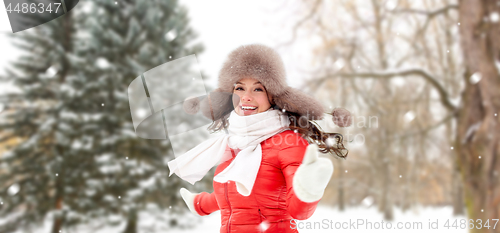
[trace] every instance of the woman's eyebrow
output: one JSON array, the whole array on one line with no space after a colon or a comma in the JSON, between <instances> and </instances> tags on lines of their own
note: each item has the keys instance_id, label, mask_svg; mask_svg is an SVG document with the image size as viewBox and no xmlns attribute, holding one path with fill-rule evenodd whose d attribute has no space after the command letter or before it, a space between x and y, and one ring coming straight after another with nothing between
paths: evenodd
<instances>
[{"instance_id":1,"label":"woman's eyebrow","mask_svg":"<svg viewBox=\"0 0 500 233\"><path fill-rule=\"evenodd\" d=\"M244 84L238 81L236 84L239 84L244 85ZM256 82L252 85L258 84L262 84L259 82Z\"/></svg>"}]
</instances>

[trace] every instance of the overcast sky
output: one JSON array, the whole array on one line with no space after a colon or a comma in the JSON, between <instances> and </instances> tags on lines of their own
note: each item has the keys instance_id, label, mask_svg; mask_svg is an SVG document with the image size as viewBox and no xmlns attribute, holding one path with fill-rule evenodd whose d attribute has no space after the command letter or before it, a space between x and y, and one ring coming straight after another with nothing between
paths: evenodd
<instances>
[{"instance_id":1,"label":"overcast sky","mask_svg":"<svg viewBox=\"0 0 500 233\"><path fill-rule=\"evenodd\" d=\"M291 38L291 31L285 29L290 27L289 15L293 13L289 9L293 3L283 1L268 1L262 0L242 1L220 0L180 0L180 4L189 8L190 25L199 35L197 41L202 42L206 49L202 54L196 54L201 68L207 76L209 85L216 87L218 72L230 51L241 45L253 43L261 43L272 47ZM0 41L2 49L0 56L0 73L3 74L7 63L17 57L19 53L10 43L4 33L12 33L4 4L0 4ZM294 87L299 87L301 79L295 68L296 57L303 57L304 53L299 51L307 51L307 45L296 43L292 46L286 47L278 50L284 60L288 75L288 84ZM0 84L0 92L10 88ZM286 11L283 7L288 7Z\"/></svg>"},{"instance_id":2,"label":"overcast sky","mask_svg":"<svg viewBox=\"0 0 500 233\"><path fill-rule=\"evenodd\" d=\"M189 16L191 20L191 25L199 34L199 39L206 47L205 52L197 56L201 67L208 76L212 85L216 85L218 73L227 55L234 49L241 45L253 43L261 43L273 47L284 41L288 41L291 37L291 30L286 30L291 26L289 15L294 12L290 10L294 2L257 0L249 1L242 1L220 0L213 1L195 0L180 0L181 4L187 6L189 10ZM297 50L303 50L304 44L297 43L290 47L285 47L278 50L284 61L289 76L288 83L292 86L296 87L300 86L300 78L297 72L294 68L294 58L300 55Z\"/></svg>"}]
</instances>

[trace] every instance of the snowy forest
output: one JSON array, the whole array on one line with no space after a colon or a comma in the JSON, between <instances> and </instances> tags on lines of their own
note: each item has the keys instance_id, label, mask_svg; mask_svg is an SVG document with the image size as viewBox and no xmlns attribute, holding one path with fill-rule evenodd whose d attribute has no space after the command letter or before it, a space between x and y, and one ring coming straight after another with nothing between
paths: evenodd
<instances>
[{"instance_id":1,"label":"snowy forest","mask_svg":"<svg viewBox=\"0 0 500 233\"><path fill-rule=\"evenodd\" d=\"M342 129L330 123L331 117L318 122L326 131L341 133L350 152L345 160L323 155L332 160L335 170L313 219L349 220L362 217L376 221L421 220L427 228L428 219L440 219L440 229L413 229L412 232L500 232L500 170L500 0L297 0L283 1L266 8L265 14L282 16L279 21L269 21L281 30L267 36L276 42L270 45L283 55L290 77L300 82L299 88L322 102L329 112L340 106L352 112L353 125ZM12 84L12 91L0 91L0 232L58 233L63 232L105 232L128 233L151 232L219 232L220 213L202 217L192 215L178 192L184 186L193 192L212 191L213 176L209 174L194 186L176 176L169 176L167 163L175 158L170 140L155 140L138 137L134 131L127 88L134 79L152 68L186 56L203 54L209 45L197 39L200 35L191 24L188 7L176 0L121 1L91 0L80 2L63 16L42 25L16 33L6 33L11 43L22 54L4 66L0 82ZM167 85L169 95L175 95L186 84L180 82ZM446 220L458 220L467 224L444 227ZM333 229L344 232L374 232L355 229ZM299 232L332 232L332 230L304 229ZM212 78L201 69L202 79ZM216 88L206 83L207 91Z\"/></svg>"}]
</instances>

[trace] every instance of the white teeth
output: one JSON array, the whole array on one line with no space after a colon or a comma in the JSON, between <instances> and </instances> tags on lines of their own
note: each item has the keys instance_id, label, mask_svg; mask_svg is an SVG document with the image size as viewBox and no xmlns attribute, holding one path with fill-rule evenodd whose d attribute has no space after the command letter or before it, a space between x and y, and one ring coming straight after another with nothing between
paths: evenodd
<instances>
[{"instance_id":1,"label":"white teeth","mask_svg":"<svg viewBox=\"0 0 500 233\"><path fill-rule=\"evenodd\" d=\"M253 110L257 108L258 107L248 107L242 106L241 108L244 110Z\"/></svg>"}]
</instances>

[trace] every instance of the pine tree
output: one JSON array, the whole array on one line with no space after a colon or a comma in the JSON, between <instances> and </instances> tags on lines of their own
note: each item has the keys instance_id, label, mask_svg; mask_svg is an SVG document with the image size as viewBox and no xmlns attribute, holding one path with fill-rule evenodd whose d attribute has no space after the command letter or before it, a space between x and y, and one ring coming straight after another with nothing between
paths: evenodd
<instances>
[{"instance_id":1,"label":"pine tree","mask_svg":"<svg viewBox=\"0 0 500 233\"><path fill-rule=\"evenodd\" d=\"M0 225L0 233L37 226L47 217L52 216L52 232L94 223L114 225L126 222L123 232L136 232L141 211L151 212L155 209L168 209L173 213L187 210L178 192L179 188L188 184L175 176L168 177L167 162L174 158L169 140L149 140L137 137L133 128L127 93L127 87L136 77L150 69L177 58L202 52L202 45L189 45L196 35L189 27L186 9L179 6L176 0L133 1L123 0L116 2L105 0L83 1L64 16L38 27L15 34L13 40L25 54L12 64L14 68L2 79L11 80L22 92L2 96L2 101L6 108L0 128L1 135L0 142L19 137L21 141L0 159L0 183L0 218L12 220ZM172 218L169 225L176 225L176 220ZM172 91L177 88L173 82Z\"/></svg>"}]
</instances>

